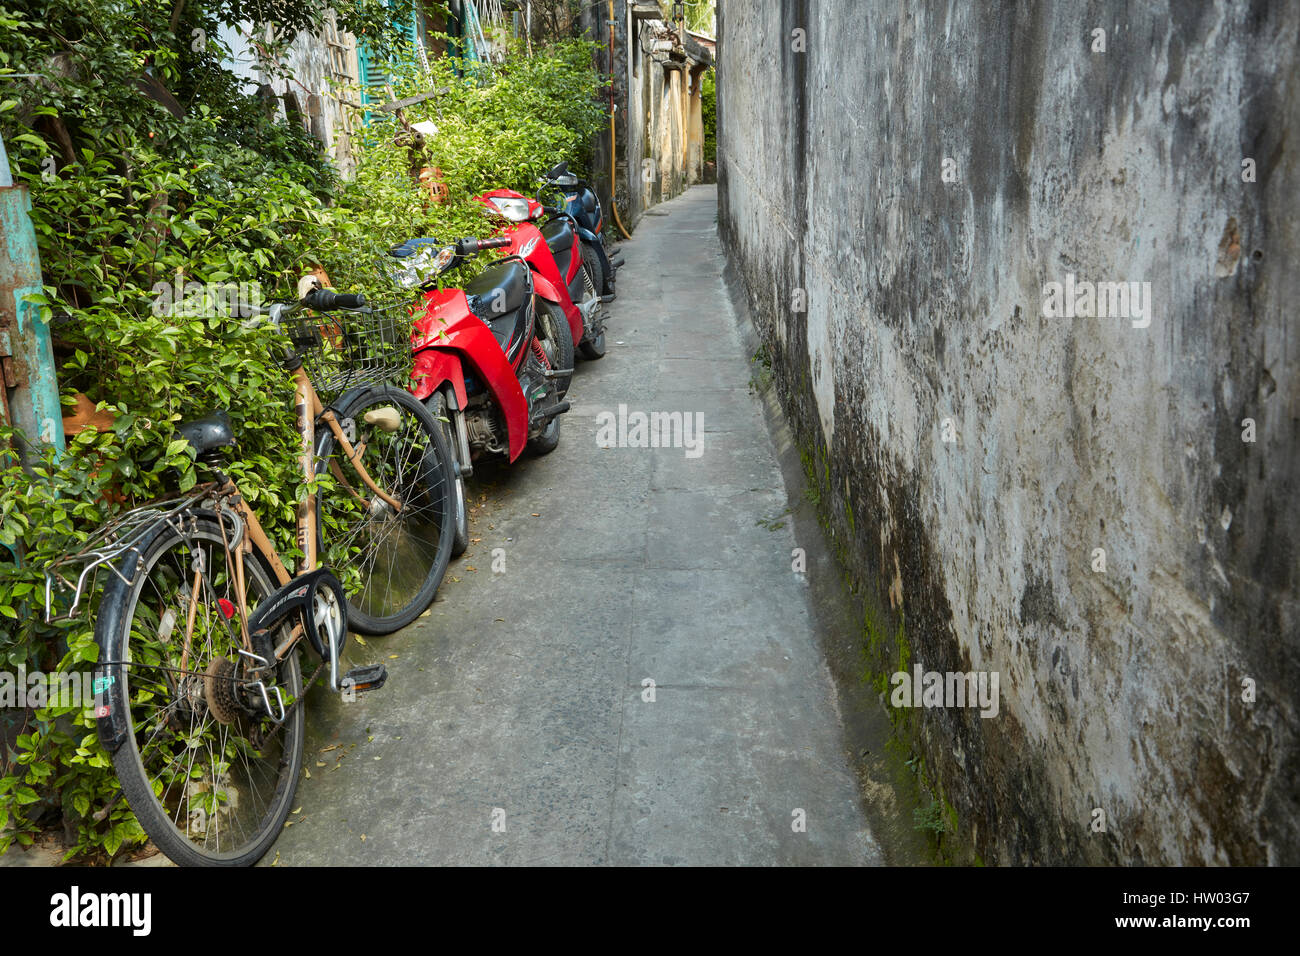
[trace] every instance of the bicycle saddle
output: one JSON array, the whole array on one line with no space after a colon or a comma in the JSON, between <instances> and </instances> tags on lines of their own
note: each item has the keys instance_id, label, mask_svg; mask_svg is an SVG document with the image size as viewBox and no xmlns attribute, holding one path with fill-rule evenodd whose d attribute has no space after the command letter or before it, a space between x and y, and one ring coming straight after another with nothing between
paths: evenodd
<instances>
[{"instance_id":1,"label":"bicycle saddle","mask_svg":"<svg viewBox=\"0 0 1300 956\"><path fill-rule=\"evenodd\" d=\"M175 428L177 436L184 439L195 448L197 455L201 456L216 449L224 447L234 447L236 443L230 418L224 410L217 410L202 418L182 423Z\"/></svg>"}]
</instances>

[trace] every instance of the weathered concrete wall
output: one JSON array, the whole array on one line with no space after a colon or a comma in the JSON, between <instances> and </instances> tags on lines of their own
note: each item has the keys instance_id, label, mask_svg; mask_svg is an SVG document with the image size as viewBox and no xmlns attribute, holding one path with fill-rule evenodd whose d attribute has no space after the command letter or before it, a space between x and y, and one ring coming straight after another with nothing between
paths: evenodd
<instances>
[{"instance_id":1,"label":"weathered concrete wall","mask_svg":"<svg viewBox=\"0 0 1300 956\"><path fill-rule=\"evenodd\" d=\"M915 711L919 746L968 839L987 862L1300 863L1300 776L1295 742L1300 700L1300 549L1300 342L1294 310L1300 300L1298 6L1263 3L906 4L841 0L721 1L718 51L720 227L773 360L774 374L857 577L902 616L909 659L929 669L999 671L1001 708L996 719L958 708ZM1154 316L1145 328L1127 319L1044 317L1044 287L1067 279L1150 282ZM1095 808L1105 811L1106 832L1094 832ZM1254 182L1243 182L1243 159L1253 160Z\"/></svg>"}]
</instances>

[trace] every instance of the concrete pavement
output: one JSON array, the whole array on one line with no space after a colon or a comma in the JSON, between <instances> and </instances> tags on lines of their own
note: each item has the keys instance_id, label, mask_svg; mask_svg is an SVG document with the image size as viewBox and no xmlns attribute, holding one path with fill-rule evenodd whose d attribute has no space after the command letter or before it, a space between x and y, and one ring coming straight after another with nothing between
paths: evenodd
<instances>
[{"instance_id":1,"label":"concrete pavement","mask_svg":"<svg viewBox=\"0 0 1300 956\"><path fill-rule=\"evenodd\" d=\"M482 467L470 487L474 510L470 551L452 565L438 600L423 618L400 634L351 647L356 661L385 659L391 672L387 688L351 705L316 691L309 710L307 770L289 826L265 862L281 864L875 864L883 858L862 810L858 782L846 758L843 728L803 577L791 571L792 529L782 520L790 502L761 404L749 391L751 367L722 279L714 187L696 187L646 217L629 243L608 325L608 355L578 365L557 451L510 467ZM703 448L598 447L598 428L622 403L633 412L701 413Z\"/></svg>"}]
</instances>

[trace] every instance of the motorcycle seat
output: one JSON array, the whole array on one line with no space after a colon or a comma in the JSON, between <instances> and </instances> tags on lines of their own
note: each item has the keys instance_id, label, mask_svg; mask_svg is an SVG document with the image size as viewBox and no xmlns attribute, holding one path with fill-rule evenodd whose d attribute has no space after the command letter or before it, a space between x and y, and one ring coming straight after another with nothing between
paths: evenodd
<instances>
[{"instance_id":1,"label":"motorcycle seat","mask_svg":"<svg viewBox=\"0 0 1300 956\"><path fill-rule=\"evenodd\" d=\"M474 312L491 319L497 316L504 316L517 310L525 303L529 290L529 268L518 261L508 260L489 267L465 284L463 289L467 297L475 297L480 305Z\"/></svg>"},{"instance_id":2,"label":"motorcycle seat","mask_svg":"<svg viewBox=\"0 0 1300 956\"><path fill-rule=\"evenodd\" d=\"M553 255L568 250L572 247L574 239L574 232L567 220L557 219L549 222L542 226L541 231Z\"/></svg>"}]
</instances>

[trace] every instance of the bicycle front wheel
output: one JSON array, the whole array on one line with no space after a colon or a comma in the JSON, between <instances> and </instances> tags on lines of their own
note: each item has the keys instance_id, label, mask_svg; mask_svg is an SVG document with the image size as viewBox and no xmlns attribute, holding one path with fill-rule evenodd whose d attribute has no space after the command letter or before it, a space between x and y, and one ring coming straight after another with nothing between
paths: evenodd
<instances>
[{"instance_id":1,"label":"bicycle front wheel","mask_svg":"<svg viewBox=\"0 0 1300 956\"><path fill-rule=\"evenodd\" d=\"M350 461L331 431L325 430L318 446L319 468L334 475L334 487L318 494L318 522L323 560L340 578L347 596L349 628L366 635L386 635L410 624L431 604L447 568L455 535L452 462L443 431L423 405L405 390L389 386L367 388L335 412L355 454Z\"/></svg>"},{"instance_id":2,"label":"bicycle front wheel","mask_svg":"<svg viewBox=\"0 0 1300 956\"><path fill-rule=\"evenodd\" d=\"M253 670L250 659L241 654L238 577L224 545L233 535L211 514L186 513L160 529L121 576L110 575L95 623L101 657L96 676L108 709L101 717L101 739L112 735L105 726L121 726L127 733L111 756L122 790L144 831L172 861L182 865L251 866L273 845L289 812L302 762L304 729L303 708L291 706L303 694L297 647L275 666ZM250 611L274 592L272 577L257 556L245 556L243 601ZM289 634L283 625L272 640L279 645ZM288 712L281 724L281 706Z\"/></svg>"}]
</instances>

